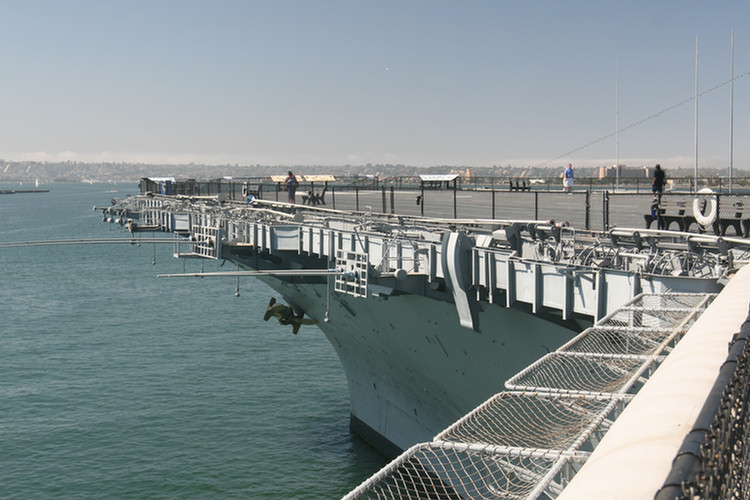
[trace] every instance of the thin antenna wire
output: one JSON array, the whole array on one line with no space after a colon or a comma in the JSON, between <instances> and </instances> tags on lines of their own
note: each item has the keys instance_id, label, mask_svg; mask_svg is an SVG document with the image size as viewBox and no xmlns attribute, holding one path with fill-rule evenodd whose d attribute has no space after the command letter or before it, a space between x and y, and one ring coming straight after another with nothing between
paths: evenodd
<instances>
[{"instance_id":1,"label":"thin antenna wire","mask_svg":"<svg viewBox=\"0 0 750 500\"><path fill-rule=\"evenodd\" d=\"M695 95L691 97L661 110L638 121L625 126L618 130L587 143L581 146L538 164L534 167L541 167L577 152L585 149L610 138L616 136L619 132L623 132L656 118L670 111L688 103L696 99ZM744 77L750 75L750 70L735 77L732 81L728 80L698 94L698 98L704 96L720 88Z\"/></svg>"}]
</instances>

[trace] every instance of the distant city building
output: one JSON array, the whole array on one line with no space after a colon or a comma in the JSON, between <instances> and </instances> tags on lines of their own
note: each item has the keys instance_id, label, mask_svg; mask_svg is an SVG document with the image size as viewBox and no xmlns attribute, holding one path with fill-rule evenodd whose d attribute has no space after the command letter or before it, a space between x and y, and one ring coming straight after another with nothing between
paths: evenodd
<instances>
[{"instance_id":1,"label":"distant city building","mask_svg":"<svg viewBox=\"0 0 750 500\"><path fill-rule=\"evenodd\" d=\"M467 168L464 170L452 168L450 171L450 174L456 174L466 181L470 180L473 176L473 172L471 168Z\"/></svg>"},{"instance_id":2,"label":"distant city building","mask_svg":"<svg viewBox=\"0 0 750 500\"><path fill-rule=\"evenodd\" d=\"M623 165L600 167L599 172L599 179L610 179L617 178L619 169L619 178L651 178L653 171L653 167L630 167Z\"/></svg>"}]
</instances>

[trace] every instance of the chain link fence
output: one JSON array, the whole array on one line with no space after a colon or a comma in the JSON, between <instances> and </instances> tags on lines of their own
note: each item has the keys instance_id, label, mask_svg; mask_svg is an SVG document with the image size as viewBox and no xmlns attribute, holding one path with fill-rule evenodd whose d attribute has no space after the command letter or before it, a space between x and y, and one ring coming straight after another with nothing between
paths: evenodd
<instances>
[{"instance_id":1,"label":"chain link fence","mask_svg":"<svg viewBox=\"0 0 750 500\"><path fill-rule=\"evenodd\" d=\"M655 500L742 499L750 498L750 417L749 412L750 388L750 346L747 339L750 334L750 315L730 345L729 354L692 430L685 439L664 485L655 496Z\"/></svg>"}]
</instances>

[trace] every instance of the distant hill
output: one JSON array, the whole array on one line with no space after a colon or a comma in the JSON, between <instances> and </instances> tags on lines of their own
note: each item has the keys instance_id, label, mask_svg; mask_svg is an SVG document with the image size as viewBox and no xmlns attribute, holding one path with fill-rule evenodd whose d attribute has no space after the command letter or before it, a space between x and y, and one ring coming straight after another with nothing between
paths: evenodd
<instances>
[{"instance_id":1,"label":"distant hill","mask_svg":"<svg viewBox=\"0 0 750 500\"><path fill-rule=\"evenodd\" d=\"M553 167L525 167L501 166L483 167L449 166L418 167L403 165L377 164L328 166L318 165L269 166L261 165L242 166L238 165L203 165L197 164L171 165L120 163L38 162L21 162L0 160L0 182L33 182L37 180L41 183L66 182L137 182L140 178L149 176L154 177L168 176L180 178L213 179L225 176L242 177L264 177L272 175L283 175L289 170L302 174L330 174L342 176L374 175L380 178L399 176L412 176L420 174L455 173L466 173L468 169L473 177L542 178L560 177L564 164ZM590 167L575 168L578 178L598 177L598 168ZM671 169L667 166L667 174L671 177L692 177L693 169ZM726 169L701 169L701 176L727 176ZM742 172L736 171L736 177L748 175L747 171Z\"/></svg>"}]
</instances>

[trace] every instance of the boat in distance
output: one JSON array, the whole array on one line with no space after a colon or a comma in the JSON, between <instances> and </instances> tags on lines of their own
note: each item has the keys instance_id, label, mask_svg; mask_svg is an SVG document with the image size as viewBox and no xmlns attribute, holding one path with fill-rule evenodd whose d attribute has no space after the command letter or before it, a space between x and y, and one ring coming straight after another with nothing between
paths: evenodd
<instances>
[{"instance_id":1,"label":"boat in distance","mask_svg":"<svg viewBox=\"0 0 750 500\"><path fill-rule=\"evenodd\" d=\"M115 201L102 209L104 221L121 224L134 235L145 230L173 233L174 257L224 260L235 264L237 270L218 273L193 273L189 276L256 276L278 294L260 314L290 326L293 332L318 327L337 353L347 378L351 407L350 428L388 456L394 456L416 443L427 441L496 392L508 378L641 293L682 292L718 293L732 271L748 260L750 240L658 230L615 229L608 231L585 231L547 220L443 219L359 211L332 210L247 197L237 200L219 195L198 195L193 181L170 181L169 193L144 178L139 195Z\"/></svg>"}]
</instances>

